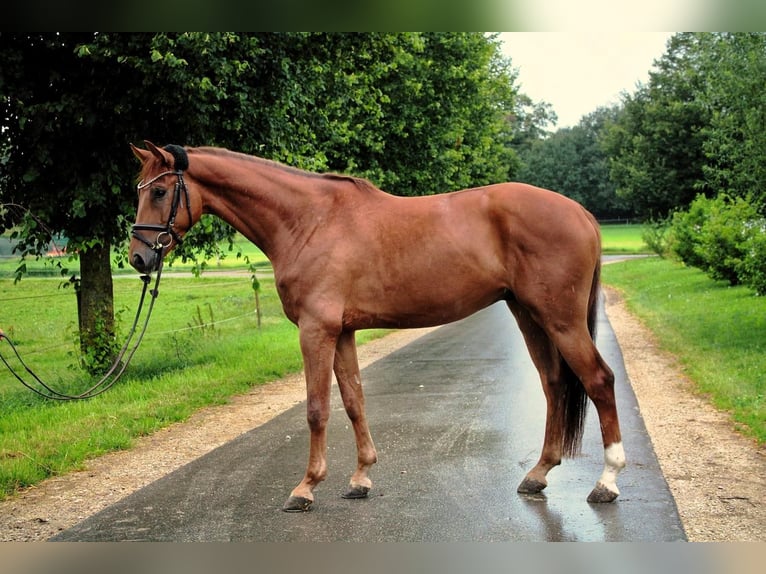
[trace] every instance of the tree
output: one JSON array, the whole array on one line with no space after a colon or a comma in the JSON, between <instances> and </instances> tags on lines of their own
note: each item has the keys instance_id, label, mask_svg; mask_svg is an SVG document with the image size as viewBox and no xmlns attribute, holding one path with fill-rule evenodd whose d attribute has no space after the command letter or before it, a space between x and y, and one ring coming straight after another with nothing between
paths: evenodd
<instances>
[{"instance_id":1,"label":"tree","mask_svg":"<svg viewBox=\"0 0 766 574\"><path fill-rule=\"evenodd\" d=\"M628 204L616 195L615 187L609 177L608 159L601 148L600 141L605 127L617 114L616 108L600 108L581 119L575 127L561 129L544 139L537 139L522 155L523 167L518 177L523 181L557 191L579 202L601 219L629 217L634 215Z\"/></svg>"},{"instance_id":2,"label":"tree","mask_svg":"<svg viewBox=\"0 0 766 574\"><path fill-rule=\"evenodd\" d=\"M691 33L675 34L669 41L666 53L656 62L648 84L640 86L634 95L624 95L622 111L605 134L604 149L610 158L610 173L618 192L641 215L663 217L678 207L688 205L698 193L706 191L703 169L706 157L703 150L704 128L710 123L710 110L699 98L707 80L701 68L700 51L700 35Z\"/></svg>"},{"instance_id":3,"label":"tree","mask_svg":"<svg viewBox=\"0 0 766 574\"><path fill-rule=\"evenodd\" d=\"M710 198L722 192L735 197L751 197L763 210L766 200L766 99L762 85L766 69L766 33L679 33L670 39L666 53L656 62L648 83L624 98L622 112L607 133L605 148L610 157L612 177L618 187L618 193L634 204L643 214L662 216L689 205L699 192Z\"/></svg>"},{"instance_id":4,"label":"tree","mask_svg":"<svg viewBox=\"0 0 766 574\"><path fill-rule=\"evenodd\" d=\"M66 233L70 253L79 252L84 279L78 285L82 349L98 349L97 355L109 354L113 335L113 313L111 273L99 273L99 269L110 269L109 251L113 240L125 230L120 224L120 216L130 210L127 198L121 189L124 182L120 175L126 173L127 163L124 151L115 149L116 139L108 134L109 124L100 119L113 116L122 98L112 91L116 85L105 77L103 84L96 68L85 66L74 52L73 46L92 39L92 35L11 35L4 32L0 37L0 104L2 108L4 181L1 193L4 202L23 206L29 210L20 216L18 210L6 210L1 228L16 227L22 254L41 253L50 240L48 229Z\"/></svg>"},{"instance_id":5,"label":"tree","mask_svg":"<svg viewBox=\"0 0 766 574\"><path fill-rule=\"evenodd\" d=\"M496 40L479 33L421 33L389 35L366 35L366 43L352 51L345 46L346 57L333 60L342 72L334 81L354 87L341 90L339 94L353 94L352 107L346 103L336 104L337 115L327 123L346 123L350 126L345 141L335 140L327 152L329 164L340 171L351 171L369 178L382 188L399 195L422 195L507 180L518 164L515 154L509 147L512 133L505 119L516 107L515 76L507 60L502 57ZM366 81L359 78L359 70L368 70ZM351 111L351 120L343 120ZM360 133L366 138L360 142Z\"/></svg>"},{"instance_id":6,"label":"tree","mask_svg":"<svg viewBox=\"0 0 766 574\"><path fill-rule=\"evenodd\" d=\"M736 197L751 198L766 211L766 93L763 89L763 81L766 76L766 34L762 33L739 33L707 34L702 37L702 66L708 81L700 98L710 110L711 116L710 121L703 131L705 137L703 148L707 160L703 169L707 185L710 189Z\"/></svg>"},{"instance_id":7,"label":"tree","mask_svg":"<svg viewBox=\"0 0 766 574\"><path fill-rule=\"evenodd\" d=\"M114 323L110 257L111 247L127 238L127 223L134 211L135 191L130 183L137 169L127 144L148 138L192 143L226 139L244 120L253 106L245 96L249 89L242 78L250 69L247 58L255 51L255 38L243 42L234 35L65 34L0 34L0 121L4 136L2 151L3 173L0 201L24 206L28 211L21 217L17 209L3 212L0 229L15 228L21 255L40 254L50 239L50 230L67 235L69 252L79 256L81 279L71 277L78 290L81 345L91 359L89 366L95 371L109 362L114 345Z\"/></svg>"},{"instance_id":8,"label":"tree","mask_svg":"<svg viewBox=\"0 0 766 574\"><path fill-rule=\"evenodd\" d=\"M507 179L516 167L515 154L508 144L513 134L505 119L516 105L513 75L494 38L481 33L405 34L225 33L167 33L147 34L89 33L34 34L0 33L0 163L0 203L24 205L35 218L8 209L0 213L0 231L14 228L22 255L40 254L53 232L67 235L70 252L80 257L80 278L73 277L81 297L80 328L82 347L96 358L95 368L108 360L114 337L110 252L125 241L134 212L135 190L131 183L137 167L127 145L147 140L186 145L219 145L315 170L347 171L370 178L382 188L401 194L430 193ZM193 256L193 248L212 248L231 231L216 220L208 220L188 235L180 256Z\"/></svg>"},{"instance_id":9,"label":"tree","mask_svg":"<svg viewBox=\"0 0 766 574\"><path fill-rule=\"evenodd\" d=\"M546 102L533 102L530 97L525 94L519 94L517 100L518 104L513 114L508 119L514 135L512 145L513 149L522 155L526 154L536 143L549 137L558 120L557 116L551 104Z\"/></svg>"}]
</instances>

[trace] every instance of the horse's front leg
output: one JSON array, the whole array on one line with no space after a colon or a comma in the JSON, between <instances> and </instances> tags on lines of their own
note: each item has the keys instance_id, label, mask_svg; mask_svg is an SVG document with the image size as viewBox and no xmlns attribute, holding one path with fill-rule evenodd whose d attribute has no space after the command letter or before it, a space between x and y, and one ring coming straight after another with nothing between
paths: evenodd
<instances>
[{"instance_id":1,"label":"horse's front leg","mask_svg":"<svg viewBox=\"0 0 766 574\"><path fill-rule=\"evenodd\" d=\"M327 470L326 454L327 448L326 428L330 412L330 394L332 378L332 369L337 337L332 335L318 325L305 326L300 325L300 340L303 357L307 391L307 420L310 432L310 446L309 457L305 475L301 482L293 489L282 509L287 512L296 512L307 511L314 502L313 489L326 478Z\"/></svg>"},{"instance_id":2,"label":"horse's front leg","mask_svg":"<svg viewBox=\"0 0 766 574\"><path fill-rule=\"evenodd\" d=\"M357 467L350 480L349 488L342 496L346 498L365 498L373 484L368 475L368 471L377 460L376 450L370 434L365 412L365 402L358 363L355 341L355 332L342 332L338 340L335 356L334 369L346 412L353 426L357 448Z\"/></svg>"}]
</instances>

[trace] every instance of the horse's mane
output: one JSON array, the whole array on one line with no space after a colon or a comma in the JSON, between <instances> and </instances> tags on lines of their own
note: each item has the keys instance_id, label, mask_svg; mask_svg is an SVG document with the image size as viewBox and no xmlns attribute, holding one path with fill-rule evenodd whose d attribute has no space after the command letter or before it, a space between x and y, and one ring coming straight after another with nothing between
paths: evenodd
<instances>
[{"instance_id":1,"label":"horse's mane","mask_svg":"<svg viewBox=\"0 0 766 574\"><path fill-rule=\"evenodd\" d=\"M310 178L316 178L341 181L347 181L354 184L361 190L379 190L371 182L363 178L356 177L343 174L331 173L317 173L287 165L271 160L239 152L232 151L225 148L206 146L194 148L187 148L187 151L192 154L196 152L212 155L230 157L246 161L254 162L292 174Z\"/></svg>"}]
</instances>

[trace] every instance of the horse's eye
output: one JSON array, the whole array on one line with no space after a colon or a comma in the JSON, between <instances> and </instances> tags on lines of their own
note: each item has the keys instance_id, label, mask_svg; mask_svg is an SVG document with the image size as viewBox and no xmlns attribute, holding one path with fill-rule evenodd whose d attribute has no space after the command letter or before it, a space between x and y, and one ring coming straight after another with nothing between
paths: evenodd
<instances>
[{"instance_id":1,"label":"horse's eye","mask_svg":"<svg viewBox=\"0 0 766 574\"><path fill-rule=\"evenodd\" d=\"M152 194L154 199L161 199L166 196L167 191L165 188L157 187L156 187L152 189Z\"/></svg>"}]
</instances>

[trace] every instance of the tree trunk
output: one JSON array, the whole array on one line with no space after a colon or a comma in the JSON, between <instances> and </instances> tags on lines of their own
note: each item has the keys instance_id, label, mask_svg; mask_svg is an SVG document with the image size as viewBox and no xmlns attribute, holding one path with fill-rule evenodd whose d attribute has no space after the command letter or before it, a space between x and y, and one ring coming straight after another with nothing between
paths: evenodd
<instances>
[{"instance_id":1,"label":"tree trunk","mask_svg":"<svg viewBox=\"0 0 766 574\"><path fill-rule=\"evenodd\" d=\"M80 272L81 278L77 291L80 340L83 367L94 374L106 369L113 361L116 351L112 276L110 262L111 249L109 244L93 246L80 254Z\"/></svg>"}]
</instances>

